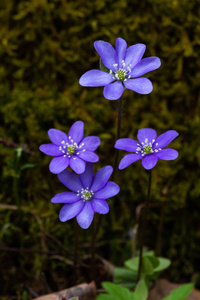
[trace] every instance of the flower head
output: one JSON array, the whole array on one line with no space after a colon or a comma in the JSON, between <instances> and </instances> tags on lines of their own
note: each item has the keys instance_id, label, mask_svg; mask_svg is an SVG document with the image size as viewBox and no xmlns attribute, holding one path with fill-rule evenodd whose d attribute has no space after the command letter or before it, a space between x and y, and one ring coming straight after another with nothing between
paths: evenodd
<instances>
[{"instance_id":1,"label":"flower head","mask_svg":"<svg viewBox=\"0 0 200 300\"><path fill-rule=\"evenodd\" d=\"M51 202L56 203L66 203L63 207L60 212L59 217L62 222L64 222L73 218L76 217L78 223L82 228L87 229L90 225L93 219L94 213L105 214L109 212L109 207L105 199L115 196L119 191L119 186L115 183L111 181L108 181L112 173L113 169L111 166L106 166L102 168L93 176L93 165L87 162L85 172L79 176L67 170L65 170L58 175L59 180L72 192L67 191L56 195L51 199Z\"/></svg>"},{"instance_id":2,"label":"flower head","mask_svg":"<svg viewBox=\"0 0 200 300\"><path fill-rule=\"evenodd\" d=\"M97 162L99 159L97 155L92 151L95 151L100 144L100 139L96 136L89 136L84 138L84 123L81 121L76 121L71 127L69 131L68 135L61 131L56 129L50 129L48 132L49 137L52 143L53 144L45 144L41 145L39 149L44 153L51 156L55 156L51 161L49 168L52 173L57 174L61 172L69 166L70 166L72 170L78 174L84 173L85 169L85 162Z\"/></svg>"},{"instance_id":3,"label":"flower head","mask_svg":"<svg viewBox=\"0 0 200 300\"><path fill-rule=\"evenodd\" d=\"M99 54L106 71L100 70L91 70L82 75L79 81L80 85L89 87L93 87L104 86L104 92L103 90L104 97L110 100L115 100L120 98L125 88L132 90L140 94L148 94L152 91L153 87L151 81L146 78L141 76L160 67L161 63L159 57L150 57L142 59L142 57L145 51L146 47L144 44L140 44L132 45L127 50L127 44L125 40L121 38L117 38L116 43L116 51L110 43L102 41L96 41L94 44L95 49Z\"/></svg>"},{"instance_id":4,"label":"flower head","mask_svg":"<svg viewBox=\"0 0 200 300\"><path fill-rule=\"evenodd\" d=\"M168 148L163 150L171 141L179 135L175 130L170 130L164 133L157 137L157 134L155 130L149 128L139 129L137 136L139 142L129 138L123 138L116 141L115 148L123 150L130 152L134 152L132 154L128 154L124 156L120 162L119 169L123 169L132 163L138 160L142 159L142 164L144 168L148 170L153 168L157 164L158 159L167 160L173 160L178 157L178 153L176 150Z\"/></svg>"}]
</instances>

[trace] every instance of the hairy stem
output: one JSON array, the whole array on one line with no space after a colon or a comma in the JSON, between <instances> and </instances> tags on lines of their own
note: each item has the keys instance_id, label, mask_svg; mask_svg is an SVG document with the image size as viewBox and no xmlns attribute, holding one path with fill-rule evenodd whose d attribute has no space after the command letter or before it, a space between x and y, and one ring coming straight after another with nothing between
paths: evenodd
<instances>
[{"instance_id":1,"label":"hairy stem","mask_svg":"<svg viewBox=\"0 0 200 300\"><path fill-rule=\"evenodd\" d=\"M144 236L146 227L147 219L148 214L149 210L150 195L151 189L151 170L149 170L149 174L148 191L147 196L144 209L144 213L142 225L140 237L140 245L139 260L139 264L137 277L136 284L140 280L142 267L142 258L144 242Z\"/></svg>"}]
</instances>

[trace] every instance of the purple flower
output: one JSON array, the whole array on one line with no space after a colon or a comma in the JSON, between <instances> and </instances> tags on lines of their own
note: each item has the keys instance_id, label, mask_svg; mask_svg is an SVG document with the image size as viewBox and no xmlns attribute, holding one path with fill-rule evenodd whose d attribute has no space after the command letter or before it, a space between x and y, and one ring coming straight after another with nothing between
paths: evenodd
<instances>
[{"instance_id":1,"label":"purple flower","mask_svg":"<svg viewBox=\"0 0 200 300\"><path fill-rule=\"evenodd\" d=\"M116 43L116 51L110 43L102 41L96 41L94 44L95 49L99 54L102 62L105 68L105 72L101 70L91 70L82 75L79 81L80 85L90 87L95 87L104 86L104 92L103 90L104 97L110 100L115 100L120 98L125 88L132 90L140 94L148 94L152 91L153 87L151 81L146 78L141 76L160 67L161 63L159 57L150 57L142 59L142 57L145 51L146 47L144 44L140 44L132 45L127 50L127 44L125 40L121 38L117 38Z\"/></svg>"},{"instance_id":2,"label":"purple flower","mask_svg":"<svg viewBox=\"0 0 200 300\"><path fill-rule=\"evenodd\" d=\"M65 203L60 212L59 217L62 222L64 222L73 218L76 217L78 223L83 229L87 229L90 225L93 219L94 213L105 214L109 212L109 207L105 199L115 196L119 191L119 186L115 183L108 180L112 173L113 169L111 166L106 166L102 168L93 176L93 165L87 162L85 172L79 176L67 170L64 171L58 175L59 180L69 189L73 192L66 192L60 193L54 196L51 200L51 202L56 203Z\"/></svg>"},{"instance_id":3,"label":"purple flower","mask_svg":"<svg viewBox=\"0 0 200 300\"><path fill-rule=\"evenodd\" d=\"M138 160L142 159L142 164L144 168L148 170L153 168L157 164L158 159L167 160L173 160L178 157L178 153L176 150L168 148L163 150L171 141L179 135L175 130L170 130L162 134L158 138L156 131L149 128L139 129L137 136L139 143L133 139L127 138L123 138L116 141L115 148L123 150L134 153L125 155L120 162L119 169L123 169L132 163Z\"/></svg>"},{"instance_id":4,"label":"purple flower","mask_svg":"<svg viewBox=\"0 0 200 300\"><path fill-rule=\"evenodd\" d=\"M52 173L57 174L61 172L69 166L70 166L72 170L78 174L84 173L85 169L85 162L97 162L99 159L97 155L92 151L95 151L100 144L100 139L96 136L89 136L84 138L84 123L81 121L76 121L71 127L69 131L68 135L61 131L56 129L49 129L48 134L50 139L53 144L44 144L39 147L40 151L46 154L51 156L55 156L51 161L49 168Z\"/></svg>"}]
</instances>

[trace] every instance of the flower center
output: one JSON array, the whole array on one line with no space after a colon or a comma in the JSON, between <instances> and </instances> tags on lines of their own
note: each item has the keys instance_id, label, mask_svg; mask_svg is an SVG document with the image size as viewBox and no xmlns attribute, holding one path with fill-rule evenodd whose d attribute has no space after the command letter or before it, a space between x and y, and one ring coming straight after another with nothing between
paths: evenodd
<instances>
[{"instance_id":1,"label":"flower center","mask_svg":"<svg viewBox=\"0 0 200 300\"><path fill-rule=\"evenodd\" d=\"M123 69L119 69L115 74L116 79L119 80L123 81L126 77L127 73L127 71Z\"/></svg>"},{"instance_id":2,"label":"flower center","mask_svg":"<svg viewBox=\"0 0 200 300\"><path fill-rule=\"evenodd\" d=\"M158 144L157 142L153 148L152 144L156 141L155 140L154 138L151 142L148 142L148 138L145 139L145 140L145 144L143 141L141 144L142 145L138 144L137 143L138 148L136 149L136 153L141 153L142 156L149 155L147 154L155 153L163 149L160 148L157 148Z\"/></svg>"},{"instance_id":3,"label":"flower center","mask_svg":"<svg viewBox=\"0 0 200 300\"><path fill-rule=\"evenodd\" d=\"M81 198L83 201L84 202L89 200L93 197L94 193L91 189L90 191L88 187L85 189L82 188L80 192L78 189L77 194L77 196L81 195Z\"/></svg>"},{"instance_id":4,"label":"flower center","mask_svg":"<svg viewBox=\"0 0 200 300\"><path fill-rule=\"evenodd\" d=\"M146 154L150 154L152 151L152 145L148 144L148 145L143 146L144 151Z\"/></svg>"},{"instance_id":5,"label":"flower center","mask_svg":"<svg viewBox=\"0 0 200 300\"><path fill-rule=\"evenodd\" d=\"M126 81L131 77L130 72L131 74L131 63L130 65L126 67L124 60L123 59L121 63L122 67L123 68L119 68L119 67L117 63L113 65L115 69L115 71L110 70L110 74L114 74L113 79L121 81Z\"/></svg>"},{"instance_id":6,"label":"flower center","mask_svg":"<svg viewBox=\"0 0 200 300\"><path fill-rule=\"evenodd\" d=\"M68 145L68 149L67 147L68 151L69 154L74 154L75 150L75 146L73 145Z\"/></svg>"},{"instance_id":7,"label":"flower center","mask_svg":"<svg viewBox=\"0 0 200 300\"><path fill-rule=\"evenodd\" d=\"M79 145L71 139L70 135L69 137L69 143L64 141L64 140L62 141L60 147L59 145L59 149L62 153L64 157L68 156L68 158L69 158L74 155L74 154L79 155L79 150L83 152L86 150L84 148L83 150L84 143L82 143ZM77 157L73 157L74 159Z\"/></svg>"}]
</instances>

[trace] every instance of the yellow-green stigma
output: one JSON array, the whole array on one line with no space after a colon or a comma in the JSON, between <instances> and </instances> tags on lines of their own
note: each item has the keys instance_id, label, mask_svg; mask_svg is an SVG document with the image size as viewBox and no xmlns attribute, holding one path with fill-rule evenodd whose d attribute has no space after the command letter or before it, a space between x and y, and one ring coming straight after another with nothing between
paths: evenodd
<instances>
[{"instance_id":1,"label":"yellow-green stigma","mask_svg":"<svg viewBox=\"0 0 200 300\"><path fill-rule=\"evenodd\" d=\"M80 192L78 189L77 194L78 197L80 194L83 201L84 202L91 199L92 198L94 194L92 190L89 190L88 186L86 189L84 189L82 188Z\"/></svg>"},{"instance_id":2,"label":"yellow-green stigma","mask_svg":"<svg viewBox=\"0 0 200 300\"><path fill-rule=\"evenodd\" d=\"M72 153L73 155L75 151L75 147L72 145L68 145L67 151L68 149L68 154L72 155Z\"/></svg>"},{"instance_id":3,"label":"yellow-green stigma","mask_svg":"<svg viewBox=\"0 0 200 300\"><path fill-rule=\"evenodd\" d=\"M152 153L152 146L150 145L145 145L143 148L145 153L148 154Z\"/></svg>"},{"instance_id":4,"label":"yellow-green stigma","mask_svg":"<svg viewBox=\"0 0 200 300\"><path fill-rule=\"evenodd\" d=\"M116 79L122 81L125 79L126 79L127 73L127 71L123 69L119 69L115 74Z\"/></svg>"}]
</instances>

